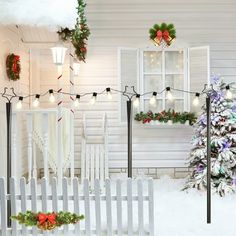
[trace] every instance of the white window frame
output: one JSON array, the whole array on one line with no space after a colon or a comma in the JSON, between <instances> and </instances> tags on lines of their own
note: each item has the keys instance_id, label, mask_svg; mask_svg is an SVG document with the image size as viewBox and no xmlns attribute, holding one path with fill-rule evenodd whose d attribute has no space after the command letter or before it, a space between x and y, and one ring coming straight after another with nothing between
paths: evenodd
<instances>
[{"instance_id":1,"label":"white window frame","mask_svg":"<svg viewBox=\"0 0 236 236\"><path fill-rule=\"evenodd\" d=\"M144 55L143 56L144 52L162 52L162 73L160 74L162 77L162 81L163 83L161 88L155 88L156 92L158 92L162 90L166 87L165 84L165 79L167 74L165 72L165 51L169 52L173 51L174 52L183 51L184 56L183 61L183 67L184 65L183 71L183 75L182 72L184 84L183 87L184 90L188 90L189 85L188 66L188 50L183 48L174 48L172 49L167 49L163 50L159 49L144 49L140 50L140 76L139 81L140 93L150 92L148 91L144 91L144 76L145 78L144 69L144 63L143 59ZM187 93L183 93L183 110L185 111L189 111L189 100L190 98ZM166 110L166 106L165 101L166 103L165 92L164 94L163 92L161 102L162 100L162 110ZM144 111L144 101L147 100L142 97L140 103L140 109Z\"/></svg>"}]
</instances>

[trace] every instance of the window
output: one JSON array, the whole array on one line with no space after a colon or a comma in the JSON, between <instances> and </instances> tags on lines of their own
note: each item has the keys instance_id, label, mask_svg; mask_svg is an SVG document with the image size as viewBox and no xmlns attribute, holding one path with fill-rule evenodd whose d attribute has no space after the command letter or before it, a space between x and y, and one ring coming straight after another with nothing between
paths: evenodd
<instances>
[{"instance_id":1,"label":"window","mask_svg":"<svg viewBox=\"0 0 236 236\"><path fill-rule=\"evenodd\" d=\"M187 90L188 86L187 69L186 50L175 50L169 51L142 51L140 57L141 55L141 62L140 85L140 89L142 94L148 91L160 91L167 87L175 88L176 89ZM157 96L157 103L155 107L151 106L149 103L150 95L144 97L141 109L145 111L151 110L154 112L164 110L173 109L177 111L182 111L187 110L187 100L186 95L182 92L172 91L174 96L174 100L170 101L165 98L165 93Z\"/></svg>"},{"instance_id":2,"label":"window","mask_svg":"<svg viewBox=\"0 0 236 236\"><path fill-rule=\"evenodd\" d=\"M143 50L136 48L119 48L118 52L119 72L119 84L118 86L122 91L126 85L135 87L136 91L140 91L141 94L154 91L158 92L168 87L196 92L200 92L204 85L210 81L209 49L208 45L203 47L199 47L182 49L175 49L157 50L156 46L153 49ZM187 93L176 91L172 91L174 98L171 102L166 99L165 92L157 96L157 103L155 108L148 103L151 95L143 96L141 98L139 111L146 111L151 110L154 112L171 109L175 109L177 111L192 111L199 112L191 104L192 97ZM120 96L120 121L122 122L126 121L126 97Z\"/></svg>"}]
</instances>

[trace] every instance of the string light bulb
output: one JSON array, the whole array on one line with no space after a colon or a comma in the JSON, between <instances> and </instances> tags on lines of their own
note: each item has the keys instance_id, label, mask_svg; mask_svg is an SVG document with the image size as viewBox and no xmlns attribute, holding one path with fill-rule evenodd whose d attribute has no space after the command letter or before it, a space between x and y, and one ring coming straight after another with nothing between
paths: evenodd
<instances>
[{"instance_id":1,"label":"string light bulb","mask_svg":"<svg viewBox=\"0 0 236 236\"><path fill-rule=\"evenodd\" d=\"M157 92L153 92L152 97L151 96L149 103L151 104L149 105L155 106L156 104L157 98L156 100Z\"/></svg>"},{"instance_id":2,"label":"string light bulb","mask_svg":"<svg viewBox=\"0 0 236 236\"><path fill-rule=\"evenodd\" d=\"M168 100L172 101L173 99L173 95L172 95L170 87L166 87L166 96Z\"/></svg>"},{"instance_id":3,"label":"string light bulb","mask_svg":"<svg viewBox=\"0 0 236 236\"><path fill-rule=\"evenodd\" d=\"M23 103L23 98L24 97L20 96L18 101L16 105L16 109L20 110L20 108L21 110L23 106L22 101Z\"/></svg>"},{"instance_id":4,"label":"string light bulb","mask_svg":"<svg viewBox=\"0 0 236 236\"><path fill-rule=\"evenodd\" d=\"M33 106L36 107L38 107L40 103L39 101L40 95L38 94L36 94L35 99L33 102Z\"/></svg>"},{"instance_id":5,"label":"string light bulb","mask_svg":"<svg viewBox=\"0 0 236 236\"><path fill-rule=\"evenodd\" d=\"M80 95L76 95L76 97L74 101L74 107L78 108L79 106L80 99Z\"/></svg>"},{"instance_id":6,"label":"string light bulb","mask_svg":"<svg viewBox=\"0 0 236 236\"><path fill-rule=\"evenodd\" d=\"M228 99L232 99L233 97L233 95L231 91L230 92L230 87L228 84L226 87L226 91L225 98Z\"/></svg>"},{"instance_id":7,"label":"string light bulb","mask_svg":"<svg viewBox=\"0 0 236 236\"><path fill-rule=\"evenodd\" d=\"M98 93L94 92L90 101L90 102L93 106L96 102L97 98L97 94Z\"/></svg>"},{"instance_id":8,"label":"string light bulb","mask_svg":"<svg viewBox=\"0 0 236 236\"><path fill-rule=\"evenodd\" d=\"M195 98L193 100L193 104L195 107L199 105L200 102L199 97L200 97L200 93L196 93L195 96Z\"/></svg>"},{"instance_id":9,"label":"string light bulb","mask_svg":"<svg viewBox=\"0 0 236 236\"><path fill-rule=\"evenodd\" d=\"M112 101L112 95L111 90L109 87L107 89L106 87L107 97L110 101L111 99Z\"/></svg>"},{"instance_id":10,"label":"string light bulb","mask_svg":"<svg viewBox=\"0 0 236 236\"><path fill-rule=\"evenodd\" d=\"M50 89L49 92L49 101L52 103L56 102L55 101L55 97L53 91L53 89Z\"/></svg>"},{"instance_id":11,"label":"string light bulb","mask_svg":"<svg viewBox=\"0 0 236 236\"><path fill-rule=\"evenodd\" d=\"M140 101L140 94L136 94L136 96L134 100L133 104L135 108L139 107Z\"/></svg>"}]
</instances>

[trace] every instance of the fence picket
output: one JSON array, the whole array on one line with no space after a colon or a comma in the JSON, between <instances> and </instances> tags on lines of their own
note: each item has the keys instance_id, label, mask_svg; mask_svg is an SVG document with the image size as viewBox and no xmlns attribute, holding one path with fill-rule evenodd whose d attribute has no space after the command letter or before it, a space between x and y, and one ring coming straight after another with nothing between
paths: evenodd
<instances>
[{"instance_id":1,"label":"fence picket","mask_svg":"<svg viewBox=\"0 0 236 236\"><path fill-rule=\"evenodd\" d=\"M128 235L131 236L133 235L133 206L132 195L133 197L132 192L132 180L133 179L129 178L127 180L127 209L128 225Z\"/></svg>"},{"instance_id":2,"label":"fence picket","mask_svg":"<svg viewBox=\"0 0 236 236\"><path fill-rule=\"evenodd\" d=\"M149 234L150 236L154 236L154 202L153 185L153 181L154 180L150 179L148 181L148 190L149 202L148 200L149 208Z\"/></svg>"},{"instance_id":3,"label":"fence picket","mask_svg":"<svg viewBox=\"0 0 236 236\"><path fill-rule=\"evenodd\" d=\"M122 236L123 232L122 227L122 204L121 185L121 181L119 178L116 182L116 187L117 203L117 230L118 236Z\"/></svg>"},{"instance_id":4,"label":"fence picket","mask_svg":"<svg viewBox=\"0 0 236 236\"><path fill-rule=\"evenodd\" d=\"M32 178L30 182L31 192L31 207L32 211L36 213L37 211L37 195L36 180L35 178ZM37 236L38 235L37 232L37 227L33 227L32 229L33 233L32 232L33 236Z\"/></svg>"},{"instance_id":5,"label":"fence picket","mask_svg":"<svg viewBox=\"0 0 236 236\"><path fill-rule=\"evenodd\" d=\"M0 178L0 206L1 212L0 210L1 214L1 235L3 236L7 236L7 219L6 202L6 193L5 184L5 180L4 178Z\"/></svg>"},{"instance_id":6,"label":"fence picket","mask_svg":"<svg viewBox=\"0 0 236 236\"><path fill-rule=\"evenodd\" d=\"M48 209L47 198L47 183L46 178L42 178L41 188L42 196L42 211L46 213ZM47 232L43 232L43 235L48 235L48 233Z\"/></svg>"},{"instance_id":7,"label":"fence picket","mask_svg":"<svg viewBox=\"0 0 236 236\"><path fill-rule=\"evenodd\" d=\"M52 208L53 212L58 212L58 198L57 185L57 181L56 177L53 177L52 180L52 187L51 185L52 191ZM55 234L53 235L57 235L58 230L56 228L53 233Z\"/></svg>"},{"instance_id":8,"label":"fence picket","mask_svg":"<svg viewBox=\"0 0 236 236\"><path fill-rule=\"evenodd\" d=\"M74 204L74 212L79 215L80 214L79 199L78 182L78 178L74 178L73 181L73 188ZM81 236L80 235L80 223L79 223L75 225L75 235Z\"/></svg>"},{"instance_id":9,"label":"fence picket","mask_svg":"<svg viewBox=\"0 0 236 236\"><path fill-rule=\"evenodd\" d=\"M143 216L143 186L141 178L140 180L139 178L137 183L138 191L138 228L139 236L143 236L144 234L144 230L143 225L144 227Z\"/></svg>"},{"instance_id":10,"label":"fence picket","mask_svg":"<svg viewBox=\"0 0 236 236\"><path fill-rule=\"evenodd\" d=\"M62 185L63 185L62 188L63 192L62 190L63 196L63 211L69 212L68 211L68 201L69 203L68 194L68 185L67 178L63 178ZM68 233L68 225L64 225L64 234L67 235Z\"/></svg>"},{"instance_id":11,"label":"fence picket","mask_svg":"<svg viewBox=\"0 0 236 236\"><path fill-rule=\"evenodd\" d=\"M106 207L107 223L107 235L110 236L112 235L112 214L111 197L111 183L109 179L106 179L105 190L106 188Z\"/></svg>"},{"instance_id":12,"label":"fence picket","mask_svg":"<svg viewBox=\"0 0 236 236\"><path fill-rule=\"evenodd\" d=\"M95 179L95 184L94 188L95 194L95 198L96 214L96 235L99 236L101 235L101 204L100 200L101 202L100 195L100 183L99 179Z\"/></svg>"},{"instance_id":13,"label":"fence picket","mask_svg":"<svg viewBox=\"0 0 236 236\"><path fill-rule=\"evenodd\" d=\"M84 179L83 186L84 184L84 196L85 212L85 228L86 236L91 236L91 230L90 213L90 202L89 187L89 183L88 179Z\"/></svg>"},{"instance_id":14,"label":"fence picket","mask_svg":"<svg viewBox=\"0 0 236 236\"><path fill-rule=\"evenodd\" d=\"M21 212L25 213L27 211L26 194L26 182L25 178L21 178L20 181L20 186L21 202ZM27 229L23 224L22 226L22 235L25 236L27 235Z\"/></svg>"},{"instance_id":15,"label":"fence picket","mask_svg":"<svg viewBox=\"0 0 236 236\"><path fill-rule=\"evenodd\" d=\"M15 180L14 178L10 178L10 190L11 196L10 194L11 208L11 215L14 216L12 215L17 215L16 202L16 191ZM12 221L12 234L13 236L17 235L17 222L13 220Z\"/></svg>"}]
</instances>

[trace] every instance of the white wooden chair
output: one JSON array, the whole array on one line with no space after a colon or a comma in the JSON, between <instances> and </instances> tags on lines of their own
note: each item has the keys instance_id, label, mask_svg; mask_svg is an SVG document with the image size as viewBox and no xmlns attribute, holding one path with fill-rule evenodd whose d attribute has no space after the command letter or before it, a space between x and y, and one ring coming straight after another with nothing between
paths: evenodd
<instances>
[{"instance_id":1,"label":"white wooden chair","mask_svg":"<svg viewBox=\"0 0 236 236\"><path fill-rule=\"evenodd\" d=\"M88 131L88 127L87 118L85 114L83 117L83 130L81 148L81 183L85 179L89 179L91 189L95 188L94 187L94 180L98 178L101 182L101 186L103 186L105 181L108 177L108 150L107 148L108 144L107 121L107 117L105 112L102 117L101 127L93 131L93 135L100 136L99 141L92 138Z\"/></svg>"}]
</instances>

